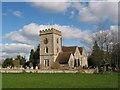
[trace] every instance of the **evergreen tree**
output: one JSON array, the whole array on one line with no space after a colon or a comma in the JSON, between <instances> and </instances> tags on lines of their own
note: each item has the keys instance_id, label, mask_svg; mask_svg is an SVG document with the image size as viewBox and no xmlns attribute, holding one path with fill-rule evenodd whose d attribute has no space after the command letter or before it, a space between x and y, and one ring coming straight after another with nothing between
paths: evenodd
<instances>
[{"instance_id":1,"label":"evergreen tree","mask_svg":"<svg viewBox=\"0 0 120 90\"><path fill-rule=\"evenodd\" d=\"M41 58L39 58L40 46L38 44L36 51L34 53L34 62L36 62L36 64L39 64L39 59Z\"/></svg>"},{"instance_id":2,"label":"evergreen tree","mask_svg":"<svg viewBox=\"0 0 120 90\"><path fill-rule=\"evenodd\" d=\"M40 46L41 45L38 45L36 51L35 50L34 54L33 58L34 56L33 63L33 67L35 70L35 68L39 63L40 58L39 58Z\"/></svg>"},{"instance_id":3,"label":"evergreen tree","mask_svg":"<svg viewBox=\"0 0 120 90\"><path fill-rule=\"evenodd\" d=\"M103 60L103 51L100 50L100 47L99 47L97 42L95 40L94 44L91 56L90 58L92 59L92 62L94 66L98 66L98 68L101 64L102 66Z\"/></svg>"},{"instance_id":4,"label":"evergreen tree","mask_svg":"<svg viewBox=\"0 0 120 90\"><path fill-rule=\"evenodd\" d=\"M30 54L29 61L33 63L34 57L34 51L35 50L31 49Z\"/></svg>"},{"instance_id":5,"label":"evergreen tree","mask_svg":"<svg viewBox=\"0 0 120 90\"><path fill-rule=\"evenodd\" d=\"M36 50L35 51L32 49L31 49L29 61L32 62L33 66L34 70L35 68L39 63L40 59L39 56L40 52L39 54L40 50L40 45L38 45Z\"/></svg>"},{"instance_id":6,"label":"evergreen tree","mask_svg":"<svg viewBox=\"0 0 120 90\"><path fill-rule=\"evenodd\" d=\"M92 56L90 54L88 57L88 66L94 66L94 61L93 63Z\"/></svg>"}]
</instances>

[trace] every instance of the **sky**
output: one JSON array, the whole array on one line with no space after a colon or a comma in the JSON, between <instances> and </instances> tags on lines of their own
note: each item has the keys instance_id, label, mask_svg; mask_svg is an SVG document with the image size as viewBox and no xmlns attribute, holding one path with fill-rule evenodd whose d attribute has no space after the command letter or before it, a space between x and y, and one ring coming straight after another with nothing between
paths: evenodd
<instances>
[{"instance_id":1,"label":"sky","mask_svg":"<svg viewBox=\"0 0 120 90\"><path fill-rule=\"evenodd\" d=\"M89 50L93 40L92 41L93 34L100 31L100 25L104 25L105 26L104 31L110 32L111 31L117 32L118 28L118 3L117 1L111 2L109 0L95 1L94 2L90 1L89 2L81 1L74 2L70 0L58 1L52 0L52 2L45 1L39 2L39 0L31 0L23 2L16 2L12 0L12 2L8 2L4 0L0 3L0 5L2 8L1 16L2 18L1 23L2 21L2 32L0 46L2 49L0 56L0 59L8 57L15 57L19 54L27 57L27 59L28 59L31 48L35 49L39 43L40 40L39 35L39 31L45 29L50 28L54 28L61 31L62 33L63 38L62 45L67 46L77 46L84 47L88 50Z\"/></svg>"}]
</instances>

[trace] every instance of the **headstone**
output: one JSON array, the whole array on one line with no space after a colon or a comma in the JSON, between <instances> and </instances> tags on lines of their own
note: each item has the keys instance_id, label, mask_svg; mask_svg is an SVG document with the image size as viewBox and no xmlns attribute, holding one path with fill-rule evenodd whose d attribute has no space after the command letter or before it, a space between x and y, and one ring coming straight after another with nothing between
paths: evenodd
<instances>
[{"instance_id":1,"label":"headstone","mask_svg":"<svg viewBox=\"0 0 120 90\"><path fill-rule=\"evenodd\" d=\"M35 68L36 69L38 69L37 65Z\"/></svg>"},{"instance_id":2,"label":"headstone","mask_svg":"<svg viewBox=\"0 0 120 90\"><path fill-rule=\"evenodd\" d=\"M26 68L29 69L29 67Z\"/></svg>"},{"instance_id":3,"label":"headstone","mask_svg":"<svg viewBox=\"0 0 120 90\"><path fill-rule=\"evenodd\" d=\"M30 68L33 69L33 67Z\"/></svg>"}]
</instances>

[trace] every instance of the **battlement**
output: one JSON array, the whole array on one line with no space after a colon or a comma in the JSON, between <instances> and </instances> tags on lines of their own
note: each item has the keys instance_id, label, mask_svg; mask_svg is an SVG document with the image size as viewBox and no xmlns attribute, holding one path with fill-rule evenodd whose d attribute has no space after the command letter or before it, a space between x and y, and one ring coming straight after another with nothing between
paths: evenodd
<instances>
[{"instance_id":1,"label":"battlement","mask_svg":"<svg viewBox=\"0 0 120 90\"><path fill-rule=\"evenodd\" d=\"M41 30L40 31L40 37L41 35L52 34L56 34L62 36L61 31L57 30L53 28L47 28L49 29Z\"/></svg>"}]
</instances>

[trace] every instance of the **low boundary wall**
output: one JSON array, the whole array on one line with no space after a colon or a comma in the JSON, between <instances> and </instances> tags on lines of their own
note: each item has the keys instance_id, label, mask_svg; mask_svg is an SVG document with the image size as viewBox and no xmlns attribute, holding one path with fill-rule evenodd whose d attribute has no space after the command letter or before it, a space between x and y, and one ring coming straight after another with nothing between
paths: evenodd
<instances>
[{"instance_id":1,"label":"low boundary wall","mask_svg":"<svg viewBox=\"0 0 120 90\"><path fill-rule=\"evenodd\" d=\"M29 69L0 69L0 73L24 73L22 72L30 73L95 73L96 71L96 69L86 69L72 70L55 70L53 69L49 70L45 70L37 69L39 70Z\"/></svg>"}]
</instances>

